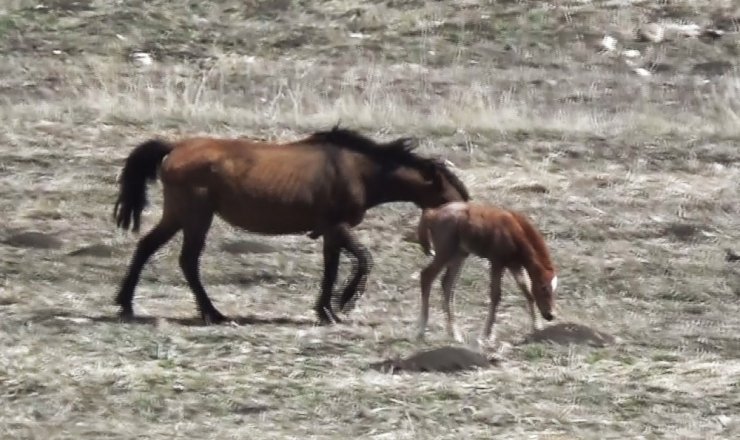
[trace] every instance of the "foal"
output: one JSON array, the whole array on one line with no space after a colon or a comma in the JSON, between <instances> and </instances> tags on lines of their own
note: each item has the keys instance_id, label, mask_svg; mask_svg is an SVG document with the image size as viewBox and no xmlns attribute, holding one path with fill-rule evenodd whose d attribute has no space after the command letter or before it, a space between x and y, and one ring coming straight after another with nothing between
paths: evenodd
<instances>
[{"instance_id":1,"label":"foal","mask_svg":"<svg viewBox=\"0 0 740 440\"><path fill-rule=\"evenodd\" d=\"M423 210L418 227L418 239L426 255L434 255L433 261L421 271L421 309L417 339L423 340L428 318L430 290L434 280L442 270L447 269L442 279L443 299L443 311L446 316L447 335L462 343L462 337L454 321L453 312L454 295L453 288L465 260L471 254L488 259L490 263L490 301L488 315L481 336L481 342L493 341L492 330L501 296L501 285L503 272L508 269L526 298L533 329L540 328L534 307L535 302L544 320L551 321L554 317L554 292L557 286L557 278L543 237L522 214L512 211L478 203L464 202L450 202L439 207Z\"/></svg>"}]
</instances>

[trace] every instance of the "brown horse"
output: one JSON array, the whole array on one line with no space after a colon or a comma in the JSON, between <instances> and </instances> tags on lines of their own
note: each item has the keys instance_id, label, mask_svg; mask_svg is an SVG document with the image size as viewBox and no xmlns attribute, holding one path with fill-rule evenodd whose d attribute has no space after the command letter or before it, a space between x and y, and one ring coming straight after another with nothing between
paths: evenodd
<instances>
[{"instance_id":1,"label":"brown horse","mask_svg":"<svg viewBox=\"0 0 740 440\"><path fill-rule=\"evenodd\" d=\"M179 264L193 294L202 319L207 323L220 323L227 319L212 304L200 280L199 261L214 215L243 230L263 234L291 234L308 233L311 238L323 237L324 270L320 294L315 307L320 323L341 322L332 308L332 293L338 271L340 253L344 248L353 258L353 267L339 305L342 311L363 293L372 262L370 254L350 230L362 221L368 209L387 202L409 201L422 208L434 207L450 201L469 200L465 185L441 161L422 157L413 152L416 144L409 138L400 138L382 145L353 131L335 127L294 142L279 144L241 139L190 138L173 143L152 139L136 147L128 156L121 175L119 195L114 208L117 225L124 229L139 230L141 213L146 204L146 181L156 179L158 168L163 186L163 212L158 224L139 241L116 298L122 320L133 319L133 296L142 268L153 253L182 229L184 235Z\"/></svg>"},{"instance_id":2,"label":"brown horse","mask_svg":"<svg viewBox=\"0 0 740 440\"><path fill-rule=\"evenodd\" d=\"M554 317L554 292L557 286L557 277L544 239L525 216L517 212L477 203L452 202L435 209L425 209L418 224L418 239L426 255L434 255L433 261L422 270L420 278L421 290L421 308L417 338L423 340L428 318L430 290L434 280L442 270L447 269L442 279L443 299L443 311L446 316L447 335L462 343L462 337L454 322L454 285L465 260L471 254L488 259L490 266L490 299L488 315L481 337L482 344L490 341L496 313L501 297L501 284L503 272L508 269L526 298L533 329L539 328L534 307L535 302L545 320L551 321Z\"/></svg>"}]
</instances>

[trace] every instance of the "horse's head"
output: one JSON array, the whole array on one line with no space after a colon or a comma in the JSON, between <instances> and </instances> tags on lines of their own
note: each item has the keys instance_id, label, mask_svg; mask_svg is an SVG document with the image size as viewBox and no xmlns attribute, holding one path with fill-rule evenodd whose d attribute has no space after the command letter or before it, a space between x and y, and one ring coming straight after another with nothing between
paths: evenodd
<instances>
[{"instance_id":1,"label":"horse's head","mask_svg":"<svg viewBox=\"0 0 740 440\"><path fill-rule=\"evenodd\" d=\"M534 296L535 302L543 318L548 321L552 321L555 317L555 293L558 281L557 275L552 271L544 271L545 276L536 282L532 282L532 295Z\"/></svg>"},{"instance_id":2,"label":"horse's head","mask_svg":"<svg viewBox=\"0 0 740 440\"><path fill-rule=\"evenodd\" d=\"M388 184L384 185L389 199L405 200L410 201L422 208L434 208L450 202L459 201L468 201L470 196L464 183L449 169L445 163L439 160L414 156L414 160L403 163L394 167L388 176Z\"/></svg>"},{"instance_id":3,"label":"horse's head","mask_svg":"<svg viewBox=\"0 0 740 440\"><path fill-rule=\"evenodd\" d=\"M360 159L362 164L358 167L351 166L344 169L360 170L361 178L365 185L368 206L372 206L382 203L397 201L409 201L423 208L437 207L448 202L469 200L469 194L463 182L440 160L422 157L413 151L418 145L416 139L406 137L397 139L387 143L380 144L351 130L334 127L332 130L313 134L310 141L332 144L361 154L355 157Z\"/></svg>"},{"instance_id":4,"label":"horse's head","mask_svg":"<svg viewBox=\"0 0 740 440\"><path fill-rule=\"evenodd\" d=\"M450 202L459 201L470 201L470 196L465 185L453 171L449 169L445 163L439 160L434 160L430 159L430 165L421 172L427 183L422 190L418 204L423 208L432 207L436 207Z\"/></svg>"}]
</instances>

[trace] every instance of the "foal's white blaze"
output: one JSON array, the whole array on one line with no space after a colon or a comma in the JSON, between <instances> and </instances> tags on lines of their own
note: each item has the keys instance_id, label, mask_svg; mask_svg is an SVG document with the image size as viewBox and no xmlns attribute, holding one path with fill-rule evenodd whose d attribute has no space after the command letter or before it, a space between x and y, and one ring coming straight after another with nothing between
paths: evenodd
<instances>
[{"instance_id":1,"label":"foal's white blaze","mask_svg":"<svg viewBox=\"0 0 740 440\"><path fill-rule=\"evenodd\" d=\"M556 290L557 286L558 280L557 276L554 276L551 281L551 285L553 292Z\"/></svg>"}]
</instances>

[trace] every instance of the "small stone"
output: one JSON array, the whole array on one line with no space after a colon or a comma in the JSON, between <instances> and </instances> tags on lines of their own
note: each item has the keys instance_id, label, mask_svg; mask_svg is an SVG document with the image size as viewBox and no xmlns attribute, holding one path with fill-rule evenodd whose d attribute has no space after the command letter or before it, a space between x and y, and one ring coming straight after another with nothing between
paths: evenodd
<instances>
[{"instance_id":1,"label":"small stone","mask_svg":"<svg viewBox=\"0 0 740 440\"><path fill-rule=\"evenodd\" d=\"M600 44L602 48L603 49L607 51L611 51L615 50L617 44L617 40L613 37L606 35L602 39Z\"/></svg>"},{"instance_id":2,"label":"small stone","mask_svg":"<svg viewBox=\"0 0 740 440\"><path fill-rule=\"evenodd\" d=\"M651 72L646 69L639 67L640 68L636 68L632 71L638 75L643 77L647 77L651 76Z\"/></svg>"},{"instance_id":3,"label":"small stone","mask_svg":"<svg viewBox=\"0 0 740 440\"><path fill-rule=\"evenodd\" d=\"M140 67L149 66L153 64L153 59L151 55L145 52L136 52L131 55L133 63Z\"/></svg>"},{"instance_id":4,"label":"small stone","mask_svg":"<svg viewBox=\"0 0 740 440\"><path fill-rule=\"evenodd\" d=\"M628 49L630 50L625 50L622 52L622 56L626 58L635 58L640 57L641 53L639 50L633 49Z\"/></svg>"}]
</instances>

